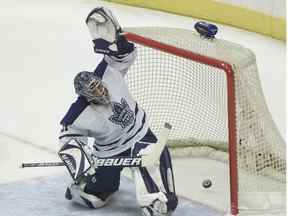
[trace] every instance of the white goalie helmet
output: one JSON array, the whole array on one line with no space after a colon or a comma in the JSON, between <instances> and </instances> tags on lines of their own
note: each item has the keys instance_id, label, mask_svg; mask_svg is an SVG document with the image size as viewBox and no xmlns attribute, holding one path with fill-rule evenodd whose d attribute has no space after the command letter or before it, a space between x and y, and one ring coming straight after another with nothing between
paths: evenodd
<instances>
[{"instance_id":1,"label":"white goalie helmet","mask_svg":"<svg viewBox=\"0 0 288 216\"><path fill-rule=\"evenodd\" d=\"M88 102L91 102L97 104L108 104L110 101L109 93L107 88L105 86L101 79L94 74L94 73L86 71L82 71L75 76L74 81L74 86L76 94L83 96L87 99Z\"/></svg>"}]
</instances>

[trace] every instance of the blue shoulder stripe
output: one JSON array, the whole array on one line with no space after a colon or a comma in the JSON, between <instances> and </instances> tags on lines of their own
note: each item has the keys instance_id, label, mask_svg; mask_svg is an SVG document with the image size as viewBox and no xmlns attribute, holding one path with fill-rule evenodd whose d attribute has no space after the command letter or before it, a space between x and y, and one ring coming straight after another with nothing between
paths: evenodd
<instances>
[{"instance_id":1,"label":"blue shoulder stripe","mask_svg":"<svg viewBox=\"0 0 288 216\"><path fill-rule=\"evenodd\" d=\"M94 71L94 74L98 77L102 79L103 76L106 70L108 63L103 59L98 65Z\"/></svg>"},{"instance_id":2,"label":"blue shoulder stripe","mask_svg":"<svg viewBox=\"0 0 288 216\"><path fill-rule=\"evenodd\" d=\"M79 96L75 102L71 105L68 111L62 120L61 120L60 124L66 126L73 124L73 123L83 111L89 104L89 102L83 97Z\"/></svg>"}]
</instances>

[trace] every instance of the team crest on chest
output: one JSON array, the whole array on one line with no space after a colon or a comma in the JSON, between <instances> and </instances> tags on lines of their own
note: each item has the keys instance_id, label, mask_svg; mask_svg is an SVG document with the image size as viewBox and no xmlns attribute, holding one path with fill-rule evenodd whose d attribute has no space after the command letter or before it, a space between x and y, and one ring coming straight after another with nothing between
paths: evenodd
<instances>
[{"instance_id":1,"label":"team crest on chest","mask_svg":"<svg viewBox=\"0 0 288 216\"><path fill-rule=\"evenodd\" d=\"M111 102L112 107L113 115L109 117L109 120L114 123L119 125L123 128L124 128L133 123L135 116L134 112L131 110L127 102L124 98L122 98L120 103L115 102Z\"/></svg>"}]
</instances>

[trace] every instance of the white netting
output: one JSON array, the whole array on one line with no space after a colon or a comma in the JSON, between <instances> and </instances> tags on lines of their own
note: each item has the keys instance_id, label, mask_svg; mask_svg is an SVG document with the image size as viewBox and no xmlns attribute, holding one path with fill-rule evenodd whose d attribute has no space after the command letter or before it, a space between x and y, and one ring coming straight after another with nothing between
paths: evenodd
<instances>
[{"instance_id":1,"label":"white netting","mask_svg":"<svg viewBox=\"0 0 288 216\"><path fill-rule=\"evenodd\" d=\"M127 76L128 85L133 95L148 114L154 132L158 134L165 121L173 125L173 129L168 144L171 149L179 149L172 154L179 156L203 156L228 162L228 109L235 109L227 105L227 77L223 70L214 67L210 65L197 62L138 44L138 57ZM251 51L231 42L216 39L212 40L204 39L191 31L178 29L162 28L153 28L129 28L127 31L188 51L229 63L233 67L235 86L236 112L237 142L237 158L239 195L249 193L254 194L272 192L283 194L285 190L286 160L285 144L276 127L266 106L258 75L255 57Z\"/></svg>"}]
</instances>

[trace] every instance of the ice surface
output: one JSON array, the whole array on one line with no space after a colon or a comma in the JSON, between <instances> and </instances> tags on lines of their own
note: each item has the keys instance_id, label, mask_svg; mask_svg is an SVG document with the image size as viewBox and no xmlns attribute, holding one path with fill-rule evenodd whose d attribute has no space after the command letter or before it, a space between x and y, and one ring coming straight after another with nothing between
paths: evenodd
<instances>
[{"instance_id":1,"label":"ice surface","mask_svg":"<svg viewBox=\"0 0 288 216\"><path fill-rule=\"evenodd\" d=\"M68 176L64 175L53 175L55 176L36 178L28 180L5 184L0 184L0 209L1 215L10 216L24 216L22 215L37 216L39 215L44 216L80 216L98 216L102 215L109 216L137 216L141 215L140 209L136 201L134 186L128 178L122 177L120 189L113 197L109 203L104 207L99 209L90 209L79 205L65 199L64 194L66 187L70 180ZM181 197L179 203L178 207L173 215L174 216L219 216L223 214L191 200Z\"/></svg>"}]
</instances>

